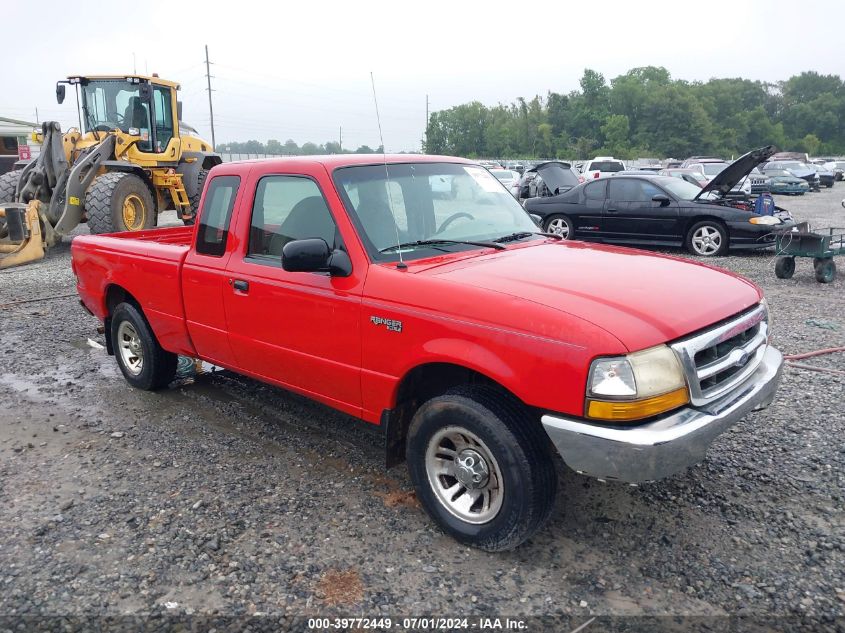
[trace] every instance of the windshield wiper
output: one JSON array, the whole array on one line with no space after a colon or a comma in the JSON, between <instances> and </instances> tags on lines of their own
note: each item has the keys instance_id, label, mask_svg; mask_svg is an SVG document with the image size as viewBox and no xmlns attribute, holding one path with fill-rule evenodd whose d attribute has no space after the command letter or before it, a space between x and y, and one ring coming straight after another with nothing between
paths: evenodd
<instances>
[{"instance_id":1,"label":"windshield wiper","mask_svg":"<svg viewBox=\"0 0 845 633\"><path fill-rule=\"evenodd\" d=\"M450 239L428 239L426 240L419 240L411 242L406 242L380 249L379 253L384 253L405 248L417 246L434 246L438 244L462 244L478 246L502 250L506 248L499 243L492 241L454 240Z\"/></svg>"},{"instance_id":2,"label":"windshield wiper","mask_svg":"<svg viewBox=\"0 0 845 633\"><path fill-rule=\"evenodd\" d=\"M499 243L513 241L534 235L542 236L562 241L563 237L556 233L542 232L533 232L523 231L521 232L517 232L498 238L492 241Z\"/></svg>"}]
</instances>

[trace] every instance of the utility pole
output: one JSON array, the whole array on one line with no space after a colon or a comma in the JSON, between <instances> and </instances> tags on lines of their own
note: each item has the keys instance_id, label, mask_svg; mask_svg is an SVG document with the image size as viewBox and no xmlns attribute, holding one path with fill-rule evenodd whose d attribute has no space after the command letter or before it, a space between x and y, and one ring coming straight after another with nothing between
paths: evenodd
<instances>
[{"instance_id":1,"label":"utility pole","mask_svg":"<svg viewBox=\"0 0 845 633\"><path fill-rule=\"evenodd\" d=\"M340 126L339 129L339 149L342 154L342 126Z\"/></svg>"},{"instance_id":2,"label":"utility pole","mask_svg":"<svg viewBox=\"0 0 845 633\"><path fill-rule=\"evenodd\" d=\"M211 79L210 70L210 64L207 45L205 45L205 61L207 72L207 78L210 119L212 146L213 151L216 146L212 100L212 91L210 79Z\"/></svg>"},{"instance_id":3,"label":"utility pole","mask_svg":"<svg viewBox=\"0 0 845 633\"><path fill-rule=\"evenodd\" d=\"M424 129L423 134L423 149L427 148L427 131L429 120L429 96L430 95L426 94L426 117Z\"/></svg>"},{"instance_id":4,"label":"utility pole","mask_svg":"<svg viewBox=\"0 0 845 633\"><path fill-rule=\"evenodd\" d=\"M38 108L36 106L35 110L36 124L40 124L39 116L38 112Z\"/></svg>"}]
</instances>

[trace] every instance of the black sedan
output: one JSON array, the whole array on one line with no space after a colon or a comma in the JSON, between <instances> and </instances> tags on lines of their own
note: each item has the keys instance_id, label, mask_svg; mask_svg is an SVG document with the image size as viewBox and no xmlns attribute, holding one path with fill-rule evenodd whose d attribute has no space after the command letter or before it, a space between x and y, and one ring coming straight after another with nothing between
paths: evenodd
<instances>
[{"instance_id":1,"label":"black sedan","mask_svg":"<svg viewBox=\"0 0 845 633\"><path fill-rule=\"evenodd\" d=\"M691 253L702 256L724 255L731 248L762 248L773 244L773 231L788 229L794 224L788 211L779 208L771 209L772 215L755 214L753 202L726 197L731 187L767 157L774 148L763 148L743 156L728 167L703 189L673 176L621 175L584 183L557 196L527 200L524 206L528 212L540 217L544 230L557 233L566 238L625 244L668 246L685 246Z\"/></svg>"}]
</instances>

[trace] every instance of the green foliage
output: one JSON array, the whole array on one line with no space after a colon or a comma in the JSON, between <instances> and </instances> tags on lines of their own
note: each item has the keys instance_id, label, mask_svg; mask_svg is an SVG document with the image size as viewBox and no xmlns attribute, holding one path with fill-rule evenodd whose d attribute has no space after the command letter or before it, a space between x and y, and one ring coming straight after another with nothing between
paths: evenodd
<instances>
[{"instance_id":1,"label":"green foliage","mask_svg":"<svg viewBox=\"0 0 845 633\"><path fill-rule=\"evenodd\" d=\"M304 143L301 147L290 138L283 145L277 140L271 139L264 143L254 140L243 142L237 142L221 143L217 145L216 151L225 153L244 154L263 154L285 156L340 154L362 154L383 153L382 145L375 150L364 144L353 151L342 148L339 142L329 141L321 145L317 145L311 142Z\"/></svg>"},{"instance_id":2,"label":"green foliage","mask_svg":"<svg viewBox=\"0 0 845 633\"><path fill-rule=\"evenodd\" d=\"M425 135L424 150L429 153L478 157L555 157L585 160L598 152L624 158L643 156L685 157L696 154L719 154L729 158L770 143L781 149L833 154L845 152L845 86L839 76L806 72L774 85L735 77L694 83L673 79L665 68L649 66L633 69L607 82L602 74L586 68L580 82L580 89L566 94L551 92L546 96L488 107L476 101L431 114Z\"/></svg>"}]
</instances>

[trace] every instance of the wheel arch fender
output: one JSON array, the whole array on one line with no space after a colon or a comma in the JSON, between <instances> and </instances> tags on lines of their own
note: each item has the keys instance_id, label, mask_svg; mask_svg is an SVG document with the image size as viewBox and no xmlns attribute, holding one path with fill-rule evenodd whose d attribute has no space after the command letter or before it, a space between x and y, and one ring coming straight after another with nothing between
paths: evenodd
<instances>
[{"instance_id":1,"label":"wheel arch fender","mask_svg":"<svg viewBox=\"0 0 845 633\"><path fill-rule=\"evenodd\" d=\"M198 191L198 178L200 171L212 169L216 165L222 164L222 157L218 154L211 152L184 152L182 160L175 170L182 175L183 185L189 198L193 197Z\"/></svg>"},{"instance_id":2,"label":"wheel arch fender","mask_svg":"<svg viewBox=\"0 0 845 633\"><path fill-rule=\"evenodd\" d=\"M517 373L506 361L488 349L478 344L456 339L438 339L426 343L422 358L417 357L417 362L405 368L395 386L390 400L391 408L384 409L381 416L381 425L384 431L386 464L388 468L404 461L404 449L407 432L414 414L422 403L459 385L483 384L506 393L524 402L520 396L505 385L513 384Z\"/></svg>"}]
</instances>

